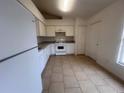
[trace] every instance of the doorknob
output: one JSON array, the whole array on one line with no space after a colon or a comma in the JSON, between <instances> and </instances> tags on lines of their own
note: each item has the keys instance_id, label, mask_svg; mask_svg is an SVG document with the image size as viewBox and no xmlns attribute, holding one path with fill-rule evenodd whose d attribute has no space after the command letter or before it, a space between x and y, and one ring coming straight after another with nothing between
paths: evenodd
<instances>
[{"instance_id":1,"label":"doorknob","mask_svg":"<svg viewBox=\"0 0 124 93\"><path fill-rule=\"evenodd\" d=\"M37 21L33 20L32 20L33 23Z\"/></svg>"}]
</instances>

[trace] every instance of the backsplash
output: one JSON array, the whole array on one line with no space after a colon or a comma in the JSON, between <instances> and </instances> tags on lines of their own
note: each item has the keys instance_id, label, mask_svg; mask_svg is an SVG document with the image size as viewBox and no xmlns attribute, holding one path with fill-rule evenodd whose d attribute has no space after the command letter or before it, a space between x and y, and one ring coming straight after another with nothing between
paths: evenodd
<instances>
[{"instance_id":1,"label":"backsplash","mask_svg":"<svg viewBox=\"0 0 124 93\"><path fill-rule=\"evenodd\" d=\"M55 40L56 38L56 42L62 42L66 41L66 39L65 32L56 32L55 35L56 35Z\"/></svg>"},{"instance_id":2,"label":"backsplash","mask_svg":"<svg viewBox=\"0 0 124 93\"><path fill-rule=\"evenodd\" d=\"M56 37L58 36L54 37L42 36L38 36L37 39L38 39L38 43L42 43L46 42L50 43L48 42L55 42L61 40L59 39L64 39L65 42L70 42L70 41L74 42L75 41L73 36L68 36Z\"/></svg>"}]
</instances>

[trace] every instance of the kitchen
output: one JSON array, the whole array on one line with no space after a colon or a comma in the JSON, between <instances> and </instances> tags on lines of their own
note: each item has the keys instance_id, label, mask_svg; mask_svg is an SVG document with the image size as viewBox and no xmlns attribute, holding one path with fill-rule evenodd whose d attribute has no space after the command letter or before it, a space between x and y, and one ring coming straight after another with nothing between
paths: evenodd
<instances>
[{"instance_id":1,"label":"kitchen","mask_svg":"<svg viewBox=\"0 0 124 93\"><path fill-rule=\"evenodd\" d=\"M40 42L42 47L43 44L41 43L48 43L46 44L53 43L53 46L55 46L52 51L54 52L54 51L56 52L52 54L55 54L60 53L60 55L63 54L63 55L66 54L74 54L74 45L75 41L74 38L74 34L73 23L71 27L71 23L69 20L68 24L69 23L68 25L65 19L65 22L64 19L62 24L61 20L58 20L57 21L61 21L60 22L60 23L61 24L57 24L58 22L56 22L56 20L55 21L54 23L54 20L52 24L49 24L47 21L46 25L47 23L46 28L46 35L42 35L43 33L40 34L38 38L39 38L39 44ZM59 52L59 46L62 46L62 50L61 48ZM68 48L71 50L66 49ZM64 24L66 25L61 25ZM39 30L42 31L44 30ZM45 30L44 31L45 33Z\"/></svg>"},{"instance_id":2,"label":"kitchen","mask_svg":"<svg viewBox=\"0 0 124 93\"><path fill-rule=\"evenodd\" d=\"M75 48L76 46L75 42L76 44L75 38L75 34L74 36L75 32L73 31L75 31L74 27L75 25L75 21L70 19L66 20L46 20L46 25L45 23L46 29L42 26L44 26L43 23L36 21L38 23L36 23L39 27L38 31L37 29L38 40L39 48L39 52L41 56L42 57L46 60L45 63L44 67L42 68L44 68L47 63L48 60L50 55L77 55L77 53L80 54L84 54L84 41L83 39L81 44L77 46L82 49L79 50L81 51L76 51ZM82 25L80 25L80 27L82 26L83 29L80 30L82 30L86 28L84 27L86 26ZM80 34L81 36L85 34L85 30L84 31L84 32ZM46 53L47 57L45 57L44 57ZM85 37L81 38L84 39L85 39ZM47 58L47 61L46 59Z\"/></svg>"},{"instance_id":3,"label":"kitchen","mask_svg":"<svg viewBox=\"0 0 124 93\"><path fill-rule=\"evenodd\" d=\"M53 2L48 0L0 0L0 21L0 44L0 89L1 93L124 93L124 74L123 45L123 27L124 11L123 13L124 5L124 0L106 0L102 1L94 0L81 0L77 1L73 0L53 0Z\"/></svg>"}]
</instances>

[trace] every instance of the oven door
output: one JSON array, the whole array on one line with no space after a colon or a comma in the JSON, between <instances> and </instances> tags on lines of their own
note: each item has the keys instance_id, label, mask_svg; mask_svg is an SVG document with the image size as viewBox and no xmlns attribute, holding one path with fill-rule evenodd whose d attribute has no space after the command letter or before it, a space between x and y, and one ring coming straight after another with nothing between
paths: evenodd
<instances>
[{"instance_id":1,"label":"oven door","mask_svg":"<svg viewBox=\"0 0 124 93\"><path fill-rule=\"evenodd\" d=\"M57 50L60 51L64 51L65 50L64 46L57 46Z\"/></svg>"},{"instance_id":2,"label":"oven door","mask_svg":"<svg viewBox=\"0 0 124 93\"><path fill-rule=\"evenodd\" d=\"M65 44L57 44L56 47L56 51L58 52L61 51L59 52L63 51L66 51Z\"/></svg>"}]
</instances>

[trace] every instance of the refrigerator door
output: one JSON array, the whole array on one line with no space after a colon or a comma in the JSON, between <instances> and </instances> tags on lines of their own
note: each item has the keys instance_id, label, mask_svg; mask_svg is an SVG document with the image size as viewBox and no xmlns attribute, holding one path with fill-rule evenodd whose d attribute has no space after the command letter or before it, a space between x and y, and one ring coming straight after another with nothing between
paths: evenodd
<instances>
[{"instance_id":1,"label":"refrigerator door","mask_svg":"<svg viewBox=\"0 0 124 93\"><path fill-rule=\"evenodd\" d=\"M15 0L0 0L0 60L15 54L20 52L31 48L35 46L37 46L36 30L35 23L31 21L34 20L34 16L28 11L20 4Z\"/></svg>"},{"instance_id":2,"label":"refrigerator door","mask_svg":"<svg viewBox=\"0 0 124 93\"><path fill-rule=\"evenodd\" d=\"M0 93L41 93L42 89L41 82L41 75L40 64L39 59L37 55L38 55L38 53L37 49L33 49L18 56L14 57L13 58L8 60L1 63L0 64Z\"/></svg>"}]
</instances>

